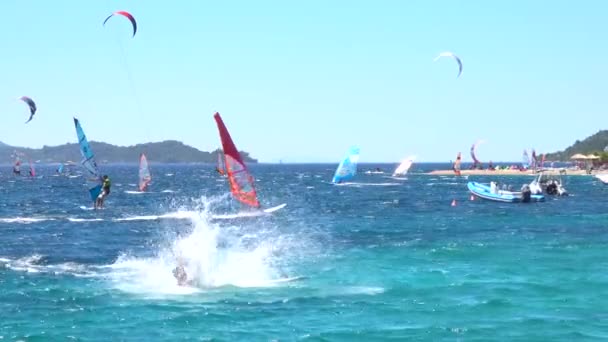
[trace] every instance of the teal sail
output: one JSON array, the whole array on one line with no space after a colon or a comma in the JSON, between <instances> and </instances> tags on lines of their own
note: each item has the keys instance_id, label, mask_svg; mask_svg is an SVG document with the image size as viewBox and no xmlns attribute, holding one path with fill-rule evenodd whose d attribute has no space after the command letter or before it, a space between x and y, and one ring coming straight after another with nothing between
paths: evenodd
<instances>
[{"instance_id":1,"label":"teal sail","mask_svg":"<svg viewBox=\"0 0 608 342\"><path fill-rule=\"evenodd\" d=\"M88 173L87 181L90 195L92 200L95 201L101 192L102 184L101 176L94 158L94 154L90 147L89 143L79 122L75 117L74 120L80 151L83 158L81 164Z\"/></svg>"},{"instance_id":2,"label":"teal sail","mask_svg":"<svg viewBox=\"0 0 608 342\"><path fill-rule=\"evenodd\" d=\"M357 163L359 159L359 148L354 146L349 149L347 154L343 160L342 160L337 169L332 180L332 183L341 183L347 181L351 179L355 176L357 169Z\"/></svg>"}]
</instances>

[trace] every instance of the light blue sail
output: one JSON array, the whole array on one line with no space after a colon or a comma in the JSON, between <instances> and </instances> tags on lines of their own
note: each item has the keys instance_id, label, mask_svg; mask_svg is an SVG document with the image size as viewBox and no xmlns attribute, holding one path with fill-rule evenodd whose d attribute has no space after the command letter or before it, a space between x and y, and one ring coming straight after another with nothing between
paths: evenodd
<instances>
[{"instance_id":1,"label":"light blue sail","mask_svg":"<svg viewBox=\"0 0 608 342\"><path fill-rule=\"evenodd\" d=\"M359 153L360 149L354 146L349 149L347 154L343 160L342 160L337 169L332 180L332 183L341 183L347 181L351 179L355 176L357 169L357 165L359 158Z\"/></svg>"},{"instance_id":2,"label":"light blue sail","mask_svg":"<svg viewBox=\"0 0 608 342\"><path fill-rule=\"evenodd\" d=\"M94 158L94 154L90 147L89 143L79 122L78 119L74 118L75 126L79 144L81 155L84 157L81 163L84 168L89 174L87 178L89 192L92 200L95 201L101 192L102 186L101 176Z\"/></svg>"}]
</instances>

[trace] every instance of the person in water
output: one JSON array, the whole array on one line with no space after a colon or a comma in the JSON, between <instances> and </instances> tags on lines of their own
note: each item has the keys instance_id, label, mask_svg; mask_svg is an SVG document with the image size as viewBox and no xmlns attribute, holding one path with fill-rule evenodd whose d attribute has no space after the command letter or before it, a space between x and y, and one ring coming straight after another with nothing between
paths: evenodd
<instances>
[{"instance_id":1,"label":"person in water","mask_svg":"<svg viewBox=\"0 0 608 342\"><path fill-rule=\"evenodd\" d=\"M110 194L111 182L110 178L106 175L104 175L102 179L103 180L102 187L102 191L97 198L95 205L95 208L103 208L104 202L106 197Z\"/></svg>"},{"instance_id":2,"label":"person in water","mask_svg":"<svg viewBox=\"0 0 608 342\"><path fill-rule=\"evenodd\" d=\"M175 277L179 286L183 286L188 284L188 277L184 267L182 264L180 264L174 268L172 272L174 277Z\"/></svg>"}]
</instances>

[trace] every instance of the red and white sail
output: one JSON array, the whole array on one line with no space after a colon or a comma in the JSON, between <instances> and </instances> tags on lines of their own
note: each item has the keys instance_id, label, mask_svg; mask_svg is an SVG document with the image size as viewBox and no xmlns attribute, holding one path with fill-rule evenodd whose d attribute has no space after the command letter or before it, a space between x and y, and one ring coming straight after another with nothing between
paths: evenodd
<instances>
[{"instance_id":1,"label":"red and white sail","mask_svg":"<svg viewBox=\"0 0 608 342\"><path fill-rule=\"evenodd\" d=\"M258 200L254 185L254 180L248 171L246 166L243 161L219 113L215 113L214 118L217 124L220 136L225 159L225 166L230 186L230 191L235 198L241 202L252 207L259 208L260 204Z\"/></svg>"}]
</instances>

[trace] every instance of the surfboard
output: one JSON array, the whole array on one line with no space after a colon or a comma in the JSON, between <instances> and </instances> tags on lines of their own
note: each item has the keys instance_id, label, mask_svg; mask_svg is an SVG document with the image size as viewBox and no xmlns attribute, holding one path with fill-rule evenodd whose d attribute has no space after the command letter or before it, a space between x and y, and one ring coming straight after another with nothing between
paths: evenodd
<instances>
[{"instance_id":1,"label":"surfboard","mask_svg":"<svg viewBox=\"0 0 608 342\"><path fill-rule=\"evenodd\" d=\"M288 204L284 203L279 205L278 205L274 207L268 208L263 210L264 213L272 213L279 210L283 208Z\"/></svg>"}]
</instances>

